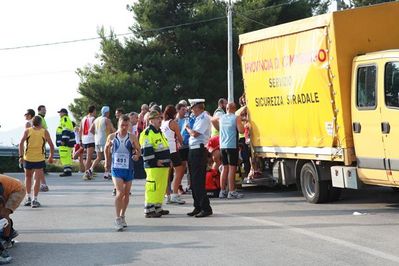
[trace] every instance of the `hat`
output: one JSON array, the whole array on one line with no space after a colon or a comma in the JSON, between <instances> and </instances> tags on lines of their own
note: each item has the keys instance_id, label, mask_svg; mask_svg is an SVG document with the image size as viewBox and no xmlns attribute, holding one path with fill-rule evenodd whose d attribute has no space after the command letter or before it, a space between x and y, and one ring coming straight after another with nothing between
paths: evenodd
<instances>
[{"instance_id":1,"label":"hat","mask_svg":"<svg viewBox=\"0 0 399 266\"><path fill-rule=\"evenodd\" d=\"M150 111L148 118L149 120L159 117L161 117L160 113L154 110L152 111Z\"/></svg>"},{"instance_id":2,"label":"hat","mask_svg":"<svg viewBox=\"0 0 399 266\"><path fill-rule=\"evenodd\" d=\"M26 113L25 114L25 115L29 115L33 117L35 116L35 111L32 109L27 109Z\"/></svg>"},{"instance_id":3,"label":"hat","mask_svg":"<svg viewBox=\"0 0 399 266\"><path fill-rule=\"evenodd\" d=\"M188 99L189 103L190 103L191 107L193 107L198 104L203 103L205 103L205 99Z\"/></svg>"},{"instance_id":4,"label":"hat","mask_svg":"<svg viewBox=\"0 0 399 266\"><path fill-rule=\"evenodd\" d=\"M101 110L102 117L103 115L104 117L106 113L109 112L110 112L110 107L108 106L103 106Z\"/></svg>"},{"instance_id":5,"label":"hat","mask_svg":"<svg viewBox=\"0 0 399 266\"><path fill-rule=\"evenodd\" d=\"M63 113L68 114L68 112L65 108L61 108L58 112L59 113Z\"/></svg>"}]
</instances>

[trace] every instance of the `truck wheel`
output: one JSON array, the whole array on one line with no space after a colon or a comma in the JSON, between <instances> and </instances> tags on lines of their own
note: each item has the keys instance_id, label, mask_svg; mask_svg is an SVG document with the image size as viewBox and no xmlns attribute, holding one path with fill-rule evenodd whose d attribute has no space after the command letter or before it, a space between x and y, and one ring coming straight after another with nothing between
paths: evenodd
<instances>
[{"instance_id":1,"label":"truck wheel","mask_svg":"<svg viewBox=\"0 0 399 266\"><path fill-rule=\"evenodd\" d=\"M328 201L329 195L328 182L321 181L319 177L318 173L314 166L310 163L305 163L302 168L300 175L301 189L304 196L308 202L313 203L322 203Z\"/></svg>"}]
</instances>

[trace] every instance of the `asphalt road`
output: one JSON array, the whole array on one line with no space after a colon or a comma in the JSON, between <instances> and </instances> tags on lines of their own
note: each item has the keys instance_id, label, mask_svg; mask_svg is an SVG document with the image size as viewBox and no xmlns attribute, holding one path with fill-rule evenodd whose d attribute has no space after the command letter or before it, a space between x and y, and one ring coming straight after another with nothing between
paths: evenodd
<instances>
[{"instance_id":1,"label":"asphalt road","mask_svg":"<svg viewBox=\"0 0 399 266\"><path fill-rule=\"evenodd\" d=\"M189 202L183 206L167 205L172 214L159 219L145 219L143 214L144 180L134 181L133 193L127 215L128 229L123 232L115 232L113 228L114 214L111 181L104 181L99 177L93 181L82 181L77 174L69 178L61 178L53 174L46 177L51 191L38 195L43 207L37 209L21 206L14 215L15 228L20 232L16 246L9 250L14 259L13 264L20 265L284 265L399 265L399 192L395 192L388 188L369 188L359 191L345 191L340 202L316 205L307 203L299 193L292 189L248 188L244 190L245 198L238 200L211 200L214 216L201 219L185 216L192 208L191 194L183 197ZM22 179L22 174L9 174Z\"/></svg>"}]
</instances>

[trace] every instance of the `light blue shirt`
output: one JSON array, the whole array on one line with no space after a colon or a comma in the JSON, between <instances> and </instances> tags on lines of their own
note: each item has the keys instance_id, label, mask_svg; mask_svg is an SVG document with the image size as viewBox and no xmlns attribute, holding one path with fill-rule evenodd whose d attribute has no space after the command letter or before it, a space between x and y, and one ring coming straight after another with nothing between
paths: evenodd
<instances>
[{"instance_id":1,"label":"light blue shirt","mask_svg":"<svg viewBox=\"0 0 399 266\"><path fill-rule=\"evenodd\" d=\"M195 116L194 124L192 128L192 129L200 134L196 137L190 136L189 141L189 146L204 144L205 145L207 144L210 137L211 131L211 121L209 116L206 112L202 112L201 114L196 117Z\"/></svg>"},{"instance_id":2,"label":"light blue shirt","mask_svg":"<svg viewBox=\"0 0 399 266\"><path fill-rule=\"evenodd\" d=\"M237 123L236 121L237 117L236 115L232 113L222 115L219 119L219 126L220 148L223 149L236 149L237 147Z\"/></svg>"}]
</instances>

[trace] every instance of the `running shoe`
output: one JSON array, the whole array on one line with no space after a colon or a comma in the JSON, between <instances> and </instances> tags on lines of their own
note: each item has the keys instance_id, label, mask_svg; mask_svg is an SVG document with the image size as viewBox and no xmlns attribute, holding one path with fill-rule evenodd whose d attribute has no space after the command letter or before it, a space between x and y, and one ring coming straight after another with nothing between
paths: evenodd
<instances>
[{"instance_id":1,"label":"running shoe","mask_svg":"<svg viewBox=\"0 0 399 266\"><path fill-rule=\"evenodd\" d=\"M121 217L117 217L119 218L116 218L115 222L115 226L114 226L116 231L123 231L124 226L123 226L122 222L122 218Z\"/></svg>"},{"instance_id":2,"label":"running shoe","mask_svg":"<svg viewBox=\"0 0 399 266\"><path fill-rule=\"evenodd\" d=\"M0 264L7 264L11 262L12 260L12 258L6 250L3 250L0 254Z\"/></svg>"},{"instance_id":3,"label":"running shoe","mask_svg":"<svg viewBox=\"0 0 399 266\"><path fill-rule=\"evenodd\" d=\"M41 206L41 205L37 200L33 200L31 204L32 209L33 208L37 208Z\"/></svg>"},{"instance_id":4,"label":"running shoe","mask_svg":"<svg viewBox=\"0 0 399 266\"><path fill-rule=\"evenodd\" d=\"M24 205L25 206L31 206L31 203L32 201L30 197L29 197L25 200Z\"/></svg>"},{"instance_id":5,"label":"running shoe","mask_svg":"<svg viewBox=\"0 0 399 266\"><path fill-rule=\"evenodd\" d=\"M166 204L170 204L171 202L171 196L169 195L165 195L165 202Z\"/></svg>"},{"instance_id":6,"label":"running shoe","mask_svg":"<svg viewBox=\"0 0 399 266\"><path fill-rule=\"evenodd\" d=\"M40 191L43 192L48 192L49 190L48 186L45 184L41 184L40 187Z\"/></svg>"},{"instance_id":7,"label":"running shoe","mask_svg":"<svg viewBox=\"0 0 399 266\"><path fill-rule=\"evenodd\" d=\"M244 195L240 193L239 193L236 191L231 191L230 193L229 191L227 198L230 199L239 199L244 197Z\"/></svg>"},{"instance_id":8,"label":"running shoe","mask_svg":"<svg viewBox=\"0 0 399 266\"><path fill-rule=\"evenodd\" d=\"M227 197L228 195L227 191L225 190L220 190L219 195L219 199L222 199Z\"/></svg>"},{"instance_id":9,"label":"running shoe","mask_svg":"<svg viewBox=\"0 0 399 266\"><path fill-rule=\"evenodd\" d=\"M185 204L185 201L181 199L181 197L177 194L172 194L170 198L170 203L173 204L181 204L179 205Z\"/></svg>"},{"instance_id":10,"label":"running shoe","mask_svg":"<svg viewBox=\"0 0 399 266\"><path fill-rule=\"evenodd\" d=\"M124 216L119 217L121 218L122 222L121 223L124 228L128 227L127 226L127 224Z\"/></svg>"},{"instance_id":11,"label":"running shoe","mask_svg":"<svg viewBox=\"0 0 399 266\"><path fill-rule=\"evenodd\" d=\"M116 196L116 188L114 188L112 192L112 196Z\"/></svg>"}]
</instances>

